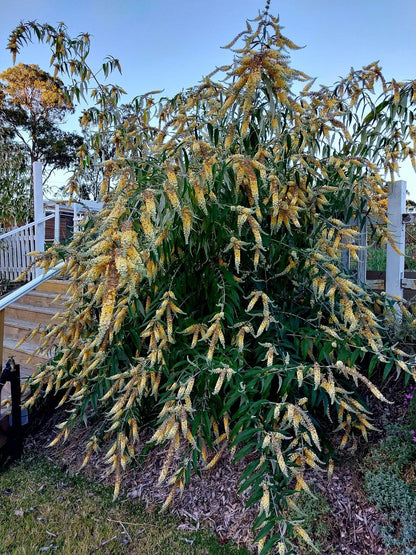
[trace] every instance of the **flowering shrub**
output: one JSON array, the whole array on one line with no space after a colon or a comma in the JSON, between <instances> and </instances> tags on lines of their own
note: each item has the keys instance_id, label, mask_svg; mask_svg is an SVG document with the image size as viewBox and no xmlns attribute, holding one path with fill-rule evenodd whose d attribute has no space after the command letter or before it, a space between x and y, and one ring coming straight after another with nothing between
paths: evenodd
<instances>
[{"instance_id":1,"label":"flowering shrub","mask_svg":"<svg viewBox=\"0 0 416 555\"><path fill-rule=\"evenodd\" d=\"M296 491L307 490L306 471L328 463L329 431L335 431L341 448L351 447L372 428L367 406L359 394L359 383L379 399L386 400L365 372L381 365L386 377L393 367L415 377L408 355L393 344L388 336L396 318L383 298L359 285L342 264L342 252L357 257L356 230L347 225L352 217L359 222L369 213L386 221L384 170L393 177L400 159L414 155L415 128L409 123L415 100L415 83L385 83L377 63L352 72L332 88L312 89L312 80L289 65L288 51L297 47L282 34L279 21L265 11L229 44L235 58L228 67L219 69L221 80L214 80L215 71L199 85L170 99L155 100L150 94L138 98L129 106L119 106L119 88L99 85L93 92L97 106L84 113L83 124L98 123L101 133L111 134L117 156L106 161L102 188L103 210L86 222L69 246L53 246L38 263L47 268L64 258L64 273L71 277L70 296L62 323L53 324L45 333L45 349L51 340L57 344L57 356L31 379L30 405L42 391L63 390L62 402L71 401L69 418L61 424L56 441L67 438L76 422L85 421L92 429L84 463L106 441L111 443L104 457L115 477L117 496L124 469L146 448L166 444L166 457L158 480L172 485L164 509L195 473L212 469L226 452L247 462L241 478L241 491L249 490L248 504L258 506L257 537L259 552L267 552L275 543L280 554L288 550L292 533L310 541L299 520L284 519L284 509L296 502ZM85 35L70 40L63 25L57 30L31 22L20 26L11 36L10 47L13 52L33 35L51 45L57 70L78 79L70 90L75 95L85 94L92 72L85 61L89 46ZM370 98L376 84L384 89L378 104ZM155 431L145 446L143 430L151 424ZM299 97L292 92L295 82L306 83ZM382 229L381 240L392 240ZM81 169L87 163L81 151ZM76 192L76 174L70 184Z\"/></svg>"}]
</instances>

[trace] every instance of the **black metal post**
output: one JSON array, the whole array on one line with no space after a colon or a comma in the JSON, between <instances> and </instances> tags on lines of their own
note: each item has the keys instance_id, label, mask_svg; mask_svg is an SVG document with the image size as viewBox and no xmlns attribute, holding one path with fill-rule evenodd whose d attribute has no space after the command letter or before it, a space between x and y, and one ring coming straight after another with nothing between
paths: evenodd
<instances>
[{"instance_id":1,"label":"black metal post","mask_svg":"<svg viewBox=\"0 0 416 555\"><path fill-rule=\"evenodd\" d=\"M7 454L12 460L17 459L22 455L22 433L21 410L20 368L20 365L16 365L12 357L8 361L0 376L0 391L8 380L10 383L12 406L12 411L11 415L12 419L11 428L11 433L8 434L9 438L6 450Z\"/></svg>"},{"instance_id":2,"label":"black metal post","mask_svg":"<svg viewBox=\"0 0 416 555\"><path fill-rule=\"evenodd\" d=\"M15 364L10 373L11 398L12 400L12 431L10 445L10 454L13 459L16 459L20 457L22 453L22 435L21 412L21 399L20 376L20 365Z\"/></svg>"}]
</instances>

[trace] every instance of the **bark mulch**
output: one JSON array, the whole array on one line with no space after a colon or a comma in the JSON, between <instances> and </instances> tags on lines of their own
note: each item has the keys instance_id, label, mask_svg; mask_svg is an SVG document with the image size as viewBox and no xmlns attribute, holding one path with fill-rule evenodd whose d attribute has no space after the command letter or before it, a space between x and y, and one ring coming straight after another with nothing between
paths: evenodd
<instances>
[{"instance_id":1,"label":"bark mulch","mask_svg":"<svg viewBox=\"0 0 416 555\"><path fill-rule=\"evenodd\" d=\"M176 496L169 507L169 512L181 520L180 529L196 530L202 527L211 528L224 543L231 540L254 551L252 525L256 516L255 508L245 509L246 493L237 494L239 477L244 467L244 461L233 465L230 456L225 456L213 470L194 476L181 497ZM354 456L347 456L336 465L332 477L329 481L326 473L316 473L313 477L314 487L326 496L331 512L327 523L328 535L321 543L321 555L332 554L369 555L388 554L377 531L377 526L382 516L367 500L362 489L362 479L357 463L363 453ZM77 472L84 457L83 441L89 432L84 428L76 429L66 443L50 448L46 447L56 435L55 425L65 419L63 412L55 412L52 417L44 418L26 438L24 451L44 454L69 472ZM140 468L133 468L126 473L122 488L126 496L144 503L149 510L156 510L166 498L171 486L156 486L165 453L161 450L151 453ZM106 467L98 456L93 456L89 464L82 472L89 478L111 485L113 481L113 476L106 477ZM309 547L303 554L312 553Z\"/></svg>"}]
</instances>

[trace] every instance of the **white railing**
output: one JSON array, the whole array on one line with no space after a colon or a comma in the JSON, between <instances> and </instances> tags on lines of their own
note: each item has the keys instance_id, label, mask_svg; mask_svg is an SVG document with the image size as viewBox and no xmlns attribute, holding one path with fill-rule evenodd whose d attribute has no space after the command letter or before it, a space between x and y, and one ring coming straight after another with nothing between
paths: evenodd
<instances>
[{"instance_id":1,"label":"white railing","mask_svg":"<svg viewBox=\"0 0 416 555\"><path fill-rule=\"evenodd\" d=\"M361 248L358 252L357 275L357 280L375 289L383 289L390 298L398 297L403 298L405 289L416 290L416 279L404 278L405 264L405 248L406 224L416 224L416 213L406 213L406 182L399 180L391 188L388 197L388 207L387 214L389 222L387 229L393 236L396 248L395 250L388 242L386 256L386 271L384 280L375 280L367 279L367 255L368 251L367 238L367 229L370 222L374 225L383 225L366 217L360 228L357 243ZM343 265L350 268L349 252L343 251ZM349 222L351 226L357 226L357 222Z\"/></svg>"},{"instance_id":2,"label":"white railing","mask_svg":"<svg viewBox=\"0 0 416 555\"><path fill-rule=\"evenodd\" d=\"M33 182L34 222L3 233L0 227L0 279L11 281L19 277L33 262L35 258L28 253L35 252L43 253L45 246L45 235L46 229L45 222L54 218L54 243L59 242L61 237L60 229L61 219L61 210L64 215L70 210L72 217L72 229L74 233L78 230L80 222L87 213L99 211L103 207L103 202L86 201L74 202L69 206L62 202L52 202L46 203L43 197L42 174L42 166L40 162L33 162ZM34 266L27 273L27 278L31 279L42 274L42 270ZM48 211L53 213L45 217L45 206ZM49 235L48 240L52 240Z\"/></svg>"},{"instance_id":3,"label":"white railing","mask_svg":"<svg viewBox=\"0 0 416 555\"><path fill-rule=\"evenodd\" d=\"M54 217L53 214L34 222L30 223L0 234L0 278L6 280L10 281L14 280L20 276L35 259L29 253L36 251L36 231L39 225ZM36 274L35 268L31 268L28 272L27 276L29 280L34 278Z\"/></svg>"}]
</instances>

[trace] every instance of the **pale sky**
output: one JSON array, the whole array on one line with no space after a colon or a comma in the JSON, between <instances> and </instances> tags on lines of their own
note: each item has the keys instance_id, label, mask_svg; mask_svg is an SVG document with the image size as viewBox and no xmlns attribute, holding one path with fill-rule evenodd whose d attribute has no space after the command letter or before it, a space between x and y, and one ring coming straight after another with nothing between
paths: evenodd
<instances>
[{"instance_id":1,"label":"pale sky","mask_svg":"<svg viewBox=\"0 0 416 555\"><path fill-rule=\"evenodd\" d=\"M215 67L230 62L231 52L220 49L245 27L245 20L256 17L265 4L263 0L0 0L0 72L12 65L12 59L6 48L9 34L21 21L36 20L54 25L63 20L72 36L87 31L92 37L90 64L97 69L106 55L112 55L120 60L123 74L114 73L109 81L121 85L127 92L126 100L151 90L164 89L165 95L171 95L198 82ZM416 0L271 0L271 13L278 14L286 36L304 49L292 53L292 66L316 78L318 83L329 85L349 72L351 67L359 68L375 60L379 61L387 79L403 80L416 78ZM34 63L49 71L50 53L47 46L35 44L25 47L15 62ZM400 176L407 181L412 198L416 198L416 177L407 168Z\"/></svg>"}]
</instances>

